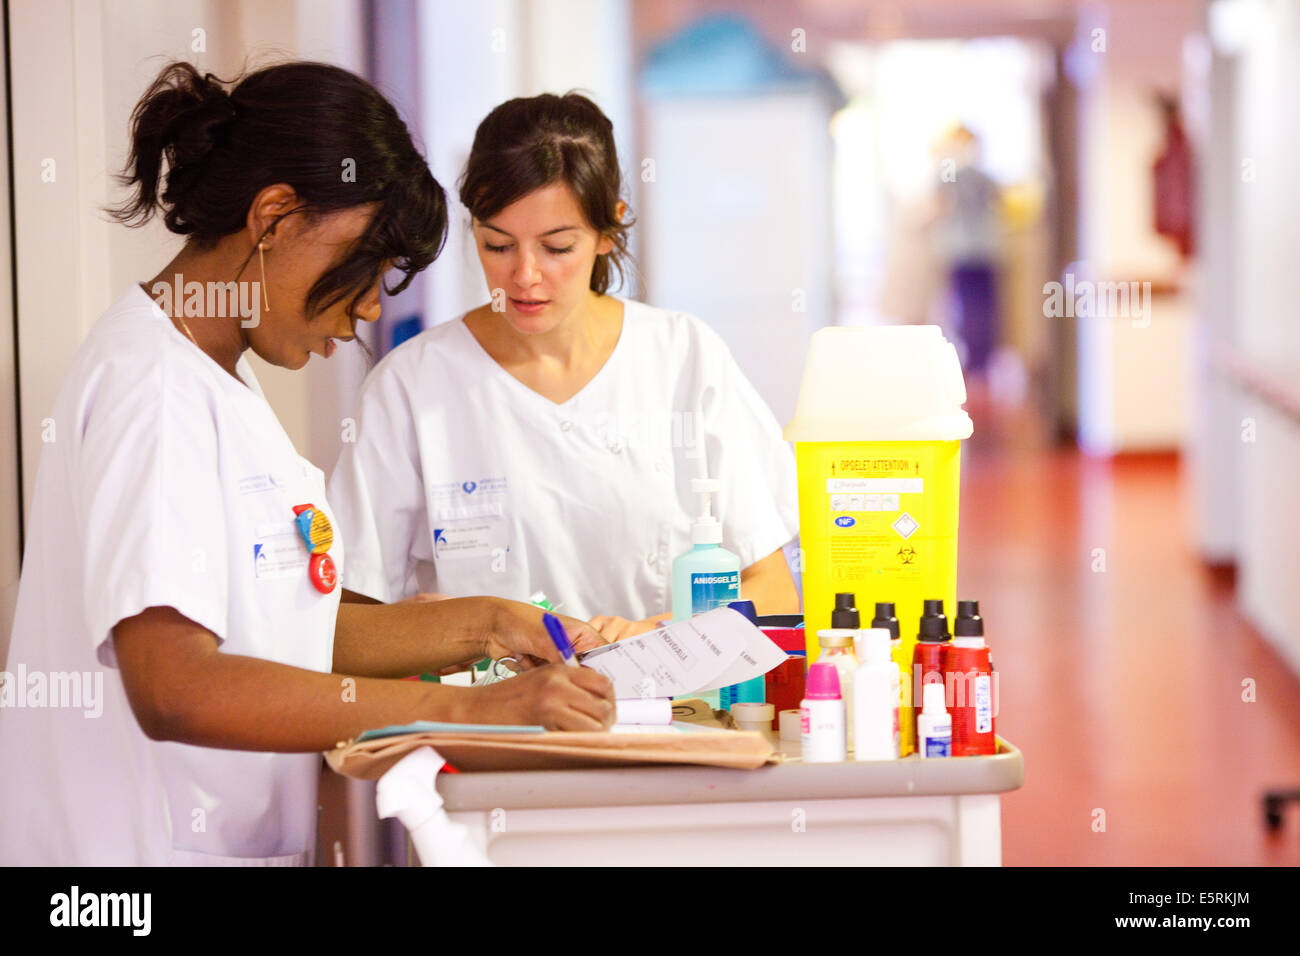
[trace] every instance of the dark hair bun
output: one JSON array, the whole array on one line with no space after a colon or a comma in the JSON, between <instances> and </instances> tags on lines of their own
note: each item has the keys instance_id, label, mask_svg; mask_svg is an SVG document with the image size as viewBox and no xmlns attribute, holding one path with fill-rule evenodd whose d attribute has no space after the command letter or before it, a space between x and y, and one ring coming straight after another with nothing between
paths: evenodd
<instances>
[{"instance_id":1,"label":"dark hair bun","mask_svg":"<svg viewBox=\"0 0 1300 956\"><path fill-rule=\"evenodd\" d=\"M369 289L387 266L394 266L406 276L392 292L402 289L440 253L447 229L445 196L392 104L363 78L330 64L296 61L257 70L231 85L184 62L173 62L163 69L132 112L132 149L122 180L134 194L109 212L119 221L138 226L160 211L167 228L205 246L245 228L250 207L260 191L277 183L292 186L303 205L294 211L318 216L370 204L378 207L367 230L345 258L317 281L307 296L307 309L325 308L349 294L356 298Z\"/></svg>"},{"instance_id":2,"label":"dark hair bun","mask_svg":"<svg viewBox=\"0 0 1300 956\"><path fill-rule=\"evenodd\" d=\"M200 173L200 167L218 145L224 131L235 118L235 107L229 95L215 76L200 73L190 63L176 62L163 69L132 113L132 149L130 171L123 179L138 188L136 196L118 212L119 220L132 224L142 223L151 217L160 202L173 207L164 215L169 230L183 234L193 231L183 218L180 200ZM160 179L164 159L169 170L165 191L159 196Z\"/></svg>"},{"instance_id":3,"label":"dark hair bun","mask_svg":"<svg viewBox=\"0 0 1300 956\"><path fill-rule=\"evenodd\" d=\"M197 85L188 90L180 89L174 90L177 95L195 99L192 105L186 104L176 118L174 129L174 169L200 164L218 144L221 134L235 118L235 107L230 95L212 74L207 74L201 79L196 79Z\"/></svg>"}]
</instances>

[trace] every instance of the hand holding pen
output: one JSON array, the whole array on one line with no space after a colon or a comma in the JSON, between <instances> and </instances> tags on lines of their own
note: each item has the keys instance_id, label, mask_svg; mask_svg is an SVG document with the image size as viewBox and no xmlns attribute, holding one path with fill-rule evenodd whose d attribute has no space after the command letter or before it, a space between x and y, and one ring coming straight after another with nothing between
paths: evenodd
<instances>
[{"instance_id":1,"label":"hand holding pen","mask_svg":"<svg viewBox=\"0 0 1300 956\"><path fill-rule=\"evenodd\" d=\"M548 612L543 615L543 622L546 629L562 658L565 665L575 668L579 666L574 648L558 618L554 615Z\"/></svg>"},{"instance_id":2,"label":"hand holding pen","mask_svg":"<svg viewBox=\"0 0 1300 956\"><path fill-rule=\"evenodd\" d=\"M614 723L615 713L612 684L602 673L578 665L575 647L559 617L546 612L541 620L548 637L542 639L554 649L546 657L553 660L557 653L564 666L534 667L540 648L533 644L534 652L523 654L525 671L515 678L486 686L479 692L478 705L490 707L493 717L487 722L535 724L554 730L589 731L605 729ZM603 643L586 624L573 621L579 640L588 645ZM532 617L532 635L536 635L536 617Z\"/></svg>"},{"instance_id":3,"label":"hand holding pen","mask_svg":"<svg viewBox=\"0 0 1300 956\"><path fill-rule=\"evenodd\" d=\"M521 668L526 670L550 662L562 663L563 655L544 623L542 610L530 604L497 598L484 598L475 600L491 602L492 614L485 622L484 642L478 647L479 657L486 656L495 659L510 657L518 661ZM608 642L590 625L580 620L562 615L551 615L559 623L575 654L580 654L605 646Z\"/></svg>"}]
</instances>

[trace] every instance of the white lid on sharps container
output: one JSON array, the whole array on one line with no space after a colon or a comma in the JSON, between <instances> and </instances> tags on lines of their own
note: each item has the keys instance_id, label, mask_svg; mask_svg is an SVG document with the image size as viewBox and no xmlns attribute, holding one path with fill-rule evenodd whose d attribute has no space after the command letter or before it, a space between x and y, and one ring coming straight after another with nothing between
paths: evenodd
<instances>
[{"instance_id":1,"label":"white lid on sharps container","mask_svg":"<svg viewBox=\"0 0 1300 956\"><path fill-rule=\"evenodd\" d=\"M967 396L957 352L937 325L914 326L828 327L817 330L810 340L795 416L784 430L784 439L796 442L965 440L974 430L970 417L962 408Z\"/></svg>"}]
</instances>

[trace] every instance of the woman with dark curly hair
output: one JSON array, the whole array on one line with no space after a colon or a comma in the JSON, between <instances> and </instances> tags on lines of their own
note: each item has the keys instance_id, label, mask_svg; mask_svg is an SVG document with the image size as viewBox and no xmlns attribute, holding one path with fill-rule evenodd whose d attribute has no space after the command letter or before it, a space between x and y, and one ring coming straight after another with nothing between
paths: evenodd
<instances>
[{"instance_id":1,"label":"woman with dark curly hair","mask_svg":"<svg viewBox=\"0 0 1300 956\"><path fill-rule=\"evenodd\" d=\"M392 105L365 81L337 67L296 61L253 72L232 88L184 63L169 64L137 105L126 180L134 194L114 215L132 225L160 212L169 230L188 238L183 250L152 279L130 288L98 320L72 362L52 415L57 432L40 459L8 667L13 676L0 691L0 862L11 864L299 864L309 862L315 842L318 753L365 730L419 719L541 725L557 729L598 730L613 721L610 683L589 669L534 665L516 679L478 690L394 679L494 654L541 665L558 657L535 608L496 598L376 607L339 603L344 556L320 472L300 457L258 387L244 354L248 349L274 365L296 369L355 336L357 322L376 320L383 277L396 269L400 289L439 254L446 232L445 197ZM567 622L579 649L604 643L587 624Z\"/></svg>"}]
</instances>

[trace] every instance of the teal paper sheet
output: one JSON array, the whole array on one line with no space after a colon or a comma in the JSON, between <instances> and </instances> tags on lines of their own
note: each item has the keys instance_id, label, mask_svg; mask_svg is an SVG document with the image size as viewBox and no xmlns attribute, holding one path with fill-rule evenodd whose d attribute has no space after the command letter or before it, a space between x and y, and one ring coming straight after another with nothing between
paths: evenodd
<instances>
[{"instance_id":1,"label":"teal paper sheet","mask_svg":"<svg viewBox=\"0 0 1300 956\"><path fill-rule=\"evenodd\" d=\"M470 724L422 721L417 721L406 725L392 725L364 732L356 739L360 742L391 736L414 733L474 733L497 734L545 733L545 728L537 725L502 725Z\"/></svg>"},{"instance_id":2,"label":"teal paper sheet","mask_svg":"<svg viewBox=\"0 0 1300 956\"><path fill-rule=\"evenodd\" d=\"M417 721L406 725L393 725L364 732L357 738L358 742L411 733L444 733L529 734L546 733L545 728L535 725L523 725L519 726L449 723L425 721ZM681 721L673 721L669 726L641 725L617 725L621 727L631 726L643 728L642 733L671 731L680 732L716 732L721 728L701 726Z\"/></svg>"}]
</instances>

